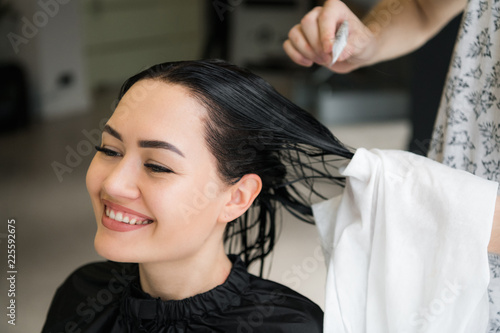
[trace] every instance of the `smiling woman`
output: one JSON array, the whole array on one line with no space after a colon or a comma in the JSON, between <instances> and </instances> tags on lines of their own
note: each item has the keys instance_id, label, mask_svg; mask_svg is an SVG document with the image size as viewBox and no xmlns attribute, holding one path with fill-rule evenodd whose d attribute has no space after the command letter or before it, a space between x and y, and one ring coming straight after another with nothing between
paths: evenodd
<instances>
[{"instance_id":1,"label":"smiling woman","mask_svg":"<svg viewBox=\"0 0 500 333\"><path fill-rule=\"evenodd\" d=\"M165 63L154 66L132 77L123 85L118 106L104 128L100 145L87 173L87 184L97 223L95 246L97 253L112 261L87 265L74 272L58 290L51 306L43 331L120 332L321 332L323 313L319 307L306 298L283 286L248 273L245 268L256 260L261 262L274 248L277 210L280 205L305 222L312 222L310 195L317 194L311 180L321 178L338 185L343 183L343 178L332 175L327 160L349 159L353 155L329 131L309 114L280 95L260 77L228 63L213 60ZM297 181L307 190L296 188Z\"/></svg>"}]
</instances>

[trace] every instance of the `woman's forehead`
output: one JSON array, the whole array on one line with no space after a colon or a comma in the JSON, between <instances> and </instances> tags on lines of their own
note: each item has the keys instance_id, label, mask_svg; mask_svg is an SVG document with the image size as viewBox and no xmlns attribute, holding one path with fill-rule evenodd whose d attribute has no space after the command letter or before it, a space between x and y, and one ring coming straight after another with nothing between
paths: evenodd
<instances>
[{"instance_id":1,"label":"woman's forehead","mask_svg":"<svg viewBox=\"0 0 500 333\"><path fill-rule=\"evenodd\" d=\"M207 111L196 99L191 96L186 87L160 82L150 82L154 80L143 80L134 84L125 94L119 103L108 123L112 128L126 136L132 136L143 139L156 140L175 140L181 145L192 143L198 145L204 141L204 132L203 121Z\"/></svg>"}]
</instances>

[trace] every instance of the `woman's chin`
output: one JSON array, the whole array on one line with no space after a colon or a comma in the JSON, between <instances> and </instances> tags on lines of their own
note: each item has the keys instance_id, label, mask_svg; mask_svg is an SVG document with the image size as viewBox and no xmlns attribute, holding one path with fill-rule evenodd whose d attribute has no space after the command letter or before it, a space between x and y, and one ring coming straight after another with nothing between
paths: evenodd
<instances>
[{"instance_id":1,"label":"woman's chin","mask_svg":"<svg viewBox=\"0 0 500 333\"><path fill-rule=\"evenodd\" d=\"M94 247L97 253L102 257L108 260L119 262L138 262L138 259L136 255L134 256L121 246L116 244L112 241L110 241L109 237L104 237L98 232L95 237L94 242Z\"/></svg>"}]
</instances>

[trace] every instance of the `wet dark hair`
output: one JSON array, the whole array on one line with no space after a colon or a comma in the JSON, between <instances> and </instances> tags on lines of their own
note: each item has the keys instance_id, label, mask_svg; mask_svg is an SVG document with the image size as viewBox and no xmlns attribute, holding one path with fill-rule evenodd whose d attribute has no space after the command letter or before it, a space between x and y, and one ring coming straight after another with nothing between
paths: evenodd
<instances>
[{"instance_id":1,"label":"wet dark hair","mask_svg":"<svg viewBox=\"0 0 500 333\"><path fill-rule=\"evenodd\" d=\"M311 198L314 194L325 199L313 186L319 178L343 186L343 178L335 175L330 165L334 160L351 158L354 154L337 140L328 129L307 112L284 97L262 78L246 70L221 60L200 60L162 63L151 67L129 78L122 86L119 96L120 100L135 82L146 79L159 80L166 83L180 85L188 89L194 98L207 108L208 114L205 125L205 139L210 150L217 159L219 175L227 184L234 184L245 174L257 174L262 180L262 189L249 211L228 225L224 237L228 251L238 253L247 265L261 259L261 276L264 259L273 249L276 237L276 217L279 204L299 219L313 224Z\"/></svg>"}]
</instances>

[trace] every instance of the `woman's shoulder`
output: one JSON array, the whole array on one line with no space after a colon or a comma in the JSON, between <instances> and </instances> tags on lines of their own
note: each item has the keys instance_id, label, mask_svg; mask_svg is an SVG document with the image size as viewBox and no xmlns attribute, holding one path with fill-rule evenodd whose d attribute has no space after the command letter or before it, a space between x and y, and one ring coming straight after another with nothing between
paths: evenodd
<instances>
[{"instance_id":1,"label":"woman's shoulder","mask_svg":"<svg viewBox=\"0 0 500 333\"><path fill-rule=\"evenodd\" d=\"M43 331L50 329L62 323L74 323L78 325L83 322L87 322L92 319L100 312L104 312L105 308L113 307L119 299L121 294L129 284L133 280L137 277L137 266L132 264L107 261L105 262L95 262L83 265L72 272L58 288L51 303L47 316Z\"/></svg>"},{"instance_id":2,"label":"woman's shoulder","mask_svg":"<svg viewBox=\"0 0 500 333\"><path fill-rule=\"evenodd\" d=\"M111 281L115 281L116 280L121 281L125 278L129 282L137 277L137 264L129 263L122 263L110 261L102 261L98 262L92 262L81 266L71 273L65 282L84 279L90 283L97 285L107 284Z\"/></svg>"},{"instance_id":3,"label":"woman's shoulder","mask_svg":"<svg viewBox=\"0 0 500 333\"><path fill-rule=\"evenodd\" d=\"M249 288L243 293L243 299L247 301L255 307L247 314L246 323L255 330L252 326L260 321L264 322L267 320L271 321L276 320L277 332L323 332L323 311L318 305L306 297L288 287L276 282L258 277L249 273Z\"/></svg>"},{"instance_id":4,"label":"woman's shoulder","mask_svg":"<svg viewBox=\"0 0 500 333\"><path fill-rule=\"evenodd\" d=\"M121 263L109 261L103 261L101 262L95 262L86 264L79 267L70 274L58 289L57 292L71 292L72 295L79 294L87 296L92 294L92 292L101 292L101 294L107 293L105 290L115 294L122 291L129 283L137 277L137 265L129 263Z\"/></svg>"}]
</instances>

